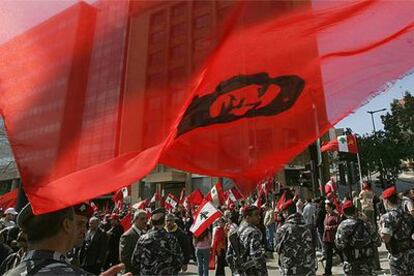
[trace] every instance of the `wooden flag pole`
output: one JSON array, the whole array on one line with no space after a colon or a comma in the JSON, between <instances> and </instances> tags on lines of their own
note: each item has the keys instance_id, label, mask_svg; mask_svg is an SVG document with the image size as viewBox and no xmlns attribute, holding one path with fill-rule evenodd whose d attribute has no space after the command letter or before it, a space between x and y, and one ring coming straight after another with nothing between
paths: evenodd
<instances>
[{"instance_id":1,"label":"wooden flag pole","mask_svg":"<svg viewBox=\"0 0 414 276\"><path fill-rule=\"evenodd\" d=\"M361 165L359 153L357 153L357 157L358 167L360 179L360 188L362 191L362 182L363 182L362 178L362 174Z\"/></svg>"}]
</instances>

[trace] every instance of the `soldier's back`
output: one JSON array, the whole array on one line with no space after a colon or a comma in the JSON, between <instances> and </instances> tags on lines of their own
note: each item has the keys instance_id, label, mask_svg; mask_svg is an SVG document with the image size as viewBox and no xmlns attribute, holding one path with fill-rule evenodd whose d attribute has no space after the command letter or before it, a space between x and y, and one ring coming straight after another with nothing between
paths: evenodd
<instances>
[{"instance_id":1,"label":"soldier's back","mask_svg":"<svg viewBox=\"0 0 414 276\"><path fill-rule=\"evenodd\" d=\"M267 275L267 271L265 254L265 250L262 241L262 234L260 230L256 226L245 223L246 224L241 225L238 231L239 233L240 241L246 251L246 263L245 263L247 270L247 275Z\"/></svg>"},{"instance_id":2,"label":"soldier's back","mask_svg":"<svg viewBox=\"0 0 414 276\"><path fill-rule=\"evenodd\" d=\"M140 267L141 275L174 275L178 273L181 267L183 260L183 256L177 240L173 235L168 233L163 229L152 229L147 233L140 237L136 248L139 248Z\"/></svg>"},{"instance_id":3,"label":"soldier's back","mask_svg":"<svg viewBox=\"0 0 414 276\"><path fill-rule=\"evenodd\" d=\"M382 232L391 236L390 243L386 244L390 255L389 259L391 274L400 275L410 275L414 274L414 242L412 237L414 233L414 217L409 214L410 213L405 212L399 207L390 210L381 217L382 225Z\"/></svg>"},{"instance_id":4,"label":"soldier's back","mask_svg":"<svg viewBox=\"0 0 414 276\"><path fill-rule=\"evenodd\" d=\"M297 213L288 217L285 223L278 229L276 249L279 255L280 268L282 275L315 275L315 250L314 239L310 227L304 223L302 216Z\"/></svg>"}]
</instances>

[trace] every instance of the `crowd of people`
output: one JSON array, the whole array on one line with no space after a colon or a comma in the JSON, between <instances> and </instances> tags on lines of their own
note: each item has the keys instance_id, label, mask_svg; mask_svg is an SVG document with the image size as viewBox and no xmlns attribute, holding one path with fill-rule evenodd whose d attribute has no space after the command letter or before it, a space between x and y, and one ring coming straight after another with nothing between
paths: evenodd
<instances>
[{"instance_id":1,"label":"crowd of people","mask_svg":"<svg viewBox=\"0 0 414 276\"><path fill-rule=\"evenodd\" d=\"M197 264L199 276L208 275L209 269L215 269L215 275L225 275L225 266L229 267L234 275L268 275L267 262L277 253L278 265L281 275L315 275L320 262L324 267L324 275L332 275L333 260L338 258L343 264L343 270L345 275L371 275L380 268L378 248L384 242L388 251L391 275L414 275L414 189L398 194L394 186L385 190L379 198L373 191L366 181L361 192L339 200L334 187L326 188L326 197L303 199L291 189L284 189L277 193L259 194L262 198L258 207L256 198L249 198L227 205L217 206L223 215L199 235L194 236L191 229L198 207L188 208L180 205L173 209L155 208L151 210L132 210L130 228L124 229L121 220L128 212L109 213L94 211L85 203L47 214L35 215L29 204L18 213L12 208L6 209L1 220L0 275L116 275L121 272L131 275L175 275L188 270L188 265L192 260Z\"/></svg>"}]
</instances>

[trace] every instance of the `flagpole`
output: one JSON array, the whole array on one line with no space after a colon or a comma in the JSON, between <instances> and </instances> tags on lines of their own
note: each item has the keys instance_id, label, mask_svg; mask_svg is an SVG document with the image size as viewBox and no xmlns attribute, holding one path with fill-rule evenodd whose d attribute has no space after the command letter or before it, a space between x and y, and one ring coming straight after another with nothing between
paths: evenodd
<instances>
[{"instance_id":1,"label":"flagpole","mask_svg":"<svg viewBox=\"0 0 414 276\"><path fill-rule=\"evenodd\" d=\"M358 167L360 179L360 188L362 191L362 181L363 183L362 176L361 164L360 160L359 151L357 154Z\"/></svg>"}]
</instances>

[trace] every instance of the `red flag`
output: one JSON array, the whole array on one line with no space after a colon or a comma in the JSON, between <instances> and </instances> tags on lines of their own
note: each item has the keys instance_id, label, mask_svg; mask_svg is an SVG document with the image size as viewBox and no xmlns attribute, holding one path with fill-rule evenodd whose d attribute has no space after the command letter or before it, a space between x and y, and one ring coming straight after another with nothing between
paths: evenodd
<instances>
[{"instance_id":1,"label":"red flag","mask_svg":"<svg viewBox=\"0 0 414 276\"><path fill-rule=\"evenodd\" d=\"M156 202L160 201L161 197L160 198L160 194L158 190L153 194L153 196L150 201L150 204L156 204Z\"/></svg>"},{"instance_id":2,"label":"red flag","mask_svg":"<svg viewBox=\"0 0 414 276\"><path fill-rule=\"evenodd\" d=\"M243 199L244 197L236 187L234 187L229 190L228 191L228 198L230 198L233 202L237 202L239 200Z\"/></svg>"},{"instance_id":3,"label":"red flag","mask_svg":"<svg viewBox=\"0 0 414 276\"><path fill-rule=\"evenodd\" d=\"M90 203L91 209L92 207L93 212L98 212L99 210L95 203L92 201Z\"/></svg>"},{"instance_id":4,"label":"red flag","mask_svg":"<svg viewBox=\"0 0 414 276\"><path fill-rule=\"evenodd\" d=\"M221 182L218 182L213 186L208 194L207 193L206 200L210 201L217 207L223 204L225 200L224 192L223 191L223 187Z\"/></svg>"},{"instance_id":5,"label":"red flag","mask_svg":"<svg viewBox=\"0 0 414 276\"><path fill-rule=\"evenodd\" d=\"M18 189L16 188L11 191L0 196L0 208L2 208L4 210L11 207L15 208L17 201Z\"/></svg>"},{"instance_id":6,"label":"red flag","mask_svg":"<svg viewBox=\"0 0 414 276\"><path fill-rule=\"evenodd\" d=\"M179 200L179 204L182 205L184 204L185 198L185 189L184 187L181 191Z\"/></svg>"},{"instance_id":7,"label":"red flag","mask_svg":"<svg viewBox=\"0 0 414 276\"><path fill-rule=\"evenodd\" d=\"M338 151L338 141L336 140L332 140L324 144L321 148L321 152L325 152L327 151L331 152L334 151Z\"/></svg>"},{"instance_id":8,"label":"red flag","mask_svg":"<svg viewBox=\"0 0 414 276\"><path fill-rule=\"evenodd\" d=\"M144 210L146 209L147 201L146 199L145 199L141 201L136 203L133 206L132 204L132 208L136 209L140 209Z\"/></svg>"},{"instance_id":9,"label":"red flag","mask_svg":"<svg viewBox=\"0 0 414 276\"><path fill-rule=\"evenodd\" d=\"M286 193L288 192L284 191L282 195L278 201L278 202L276 206L277 210L280 210L282 206L286 201Z\"/></svg>"},{"instance_id":10,"label":"red flag","mask_svg":"<svg viewBox=\"0 0 414 276\"><path fill-rule=\"evenodd\" d=\"M197 206L201 205L204 199L204 197L200 190L198 188L192 192L188 197L188 201L191 206Z\"/></svg>"},{"instance_id":11,"label":"red flag","mask_svg":"<svg viewBox=\"0 0 414 276\"><path fill-rule=\"evenodd\" d=\"M120 224L123 228L125 232L126 231L130 228L131 228L132 224L132 216L131 212L129 212L120 220Z\"/></svg>"},{"instance_id":12,"label":"red flag","mask_svg":"<svg viewBox=\"0 0 414 276\"><path fill-rule=\"evenodd\" d=\"M112 201L113 201L115 205L114 210L115 208L114 212L118 212L118 211L122 210L123 206L124 193L123 191L125 190L121 189L117 191L116 191L112 197Z\"/></svg>"},{"instance_id":13,"label":"red flag","mask_svg":"<svg viewBox=\"0 0 414 276\"><path fill-rule=\"evenodd\" d=\"M204 174L234 178L244 193L252 191L259 180L281 168L336 123L390 83L412 71L414 56L411 42L414 38L412 16L414 1L264 1L234 1L217 4L213 1L184 1L180 6L173 2L113 1L98 1L97 7L80 2L0 46L0 59L5 66L0 71L1 87L0 108L24 186L35 213L49 212L106 194L133 183L147 175L159 162L183 170ZM11 17L1 28L8 31L20 25L17 18L29 20L30 16Z\"/></svg>"},{"instance_id":14,"label":"red flag","mask_svg":"<svg viewBox=\"0 0 414 276\"><path fill-rule=\"evenodd\" d=\"M205 202L201 205L200 205L199 209L195 215L195 219L190 229L190 231L195 235L193 236L197 237L203 233L209 226L213 224L215 220L219 218L221 216L221 212L216 209L213 204L209 201L203 201Z\"/></svg>"},{"instance_id":15,"label":"red flag","mask_svg":"<svg viewBox=\"0 0 414 276\"><path fill-rule=\"evenodd\" d=\"M176 196L172 195L174 194L169 193L166 198L165 201L165 205L167 209L172 209L176 207L177 205L178 207L179 201Z\"/></svg>"}]
</instances>

